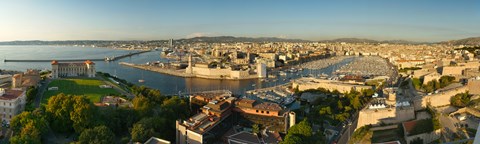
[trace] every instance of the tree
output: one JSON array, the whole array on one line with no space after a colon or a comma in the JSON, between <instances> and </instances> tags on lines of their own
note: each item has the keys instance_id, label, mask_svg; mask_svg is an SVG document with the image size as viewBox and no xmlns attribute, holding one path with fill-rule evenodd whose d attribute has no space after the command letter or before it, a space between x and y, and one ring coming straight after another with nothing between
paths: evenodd
<instances>
[{"instance_id":1,"label":"tree","mask_svg":"<svg viewBox=\"0 0 480 144\"><path fill-rule=\"evenodd\" d=\"M322 115L331 115L332 114L331 109L330 107L324 107L320 109L319 114Z\"/></svg>"},{"instance_id":2,"label":"tree","mask_svg":"<svg viewBox=\"0 0 480 144\"><path fill-rule=\"evenodd\" d=\"M34 100L38 90L36 90L38 89L32 86L30 86L27 91L26 94L27 98L27 102L32 102Z\"/></svg>"},{"instance_id":3,"label":"tree","mask_svg":"<svg viewBox=\"0 0 480 144\"><path fill-rule=\"evenodd\" d=\"M339 100L337 103L337 108L341 110L342 109L344 108L342 102Z\"/></svg>"},{"instance_id":4,"label":"tree","mask_svg":"<svg viewBox=\"0 0 480 144\"><path fill-rule=\"evenodd\" d=\"M352 110L353 109L349 106L345 106L345 112L348 112Z\"/></svg>"},{"instance_id":5,"label":"tree","mask_svg":"<svg viewBox=\"0 0 480 144\"><path fill-rule=\"evenodd\" d=\"M281 142L281 144L297 144L302 143L302 140L299 136L292 134L291 135L287 135L284 140L284 141Z\"/></svg>"},{"instance_id":6,"label":"tree","mask_svg":"<svg viewBox=\"0 0 480 144\"><path fill-rule=\"evenodd\" d=\"M87 129L82 132L79 137L79 143L82 144L109 144L113 142L114 142L114 138L115 136L112 131L105 126L101 125L103 126L98 126L92 129Z\"/></svg>"},{"instance_id":7,"label":"tree","mask_svg":"<svg viewBox=\"0 0 480 144\"><path fill-rule=\"evenodd\" d=\"M38 109L32 112L23 112L20 114L16 116L11 119L10 124L11 128L14 133L20 133L24 126L28 124L28 123L32 123L34 126L35 127L41 130L40 132L44 132L44 129L45 131L47 127L47 123L48 123L44 117L44 113L40 110Z\"/></svg>"},{"instance_id":8,"label":"tree","mask_svg":"<svg viewBox=\"0 0 480 144\"><path fill-rule=\"evenodd\" d=\"M284 142L283 140L282 144L287 144L306 143L311 143L310 140L311 136L313 135L313 131L311 127L309 122L305 119L304 120L297 124L296 124L289 129L286 136Z\"/></svg>"},{"instance_id":9,"label":"tree","mask_svg":"<svg viewBox=\"0 0 480 144\"><path fill-rule=\"evenodd\" d=\"M33 122L29 122L21 129L21 133L12 137L10 140L10 143L17 143L34 144L41 144L41 131L35 126Z\"/></svg>"},{"instance_id":10,"label":"tree","mask_svg":"<svg viewBox=\"0 0 480 144\"><path fill-rule=\"evenodd\" d=\"M313 131L311 127L309 122L305 119L304 120L297 124L296 124L293 126L288 130L288 134L295 134L305 138L312 136L312 133Z\"/></svg>"},{"instance_id":11,"label":"tree","mask_svg":"<svg viewBox=\"0 0 480 144\"><path fill-rule=\"evenodd\" d=\"M372 89L364 89L366 90L362 90L362 91L365 97L366 96L371 96L376 92Z\"/></svg>"},{"instance_id":12,"label":"tree","mask_svg":"<svg viewBox=\"0 0 480 144\"><path fill-rule=\"evenodd\" d=\"M153 106L154 106L149 100L149 99L143 96L136 96L133 100L133 108L143 117L151 114Z\"/></svg>"},{"instance_id":13,"label":"tree","mask_svg":"<svg viewBox=\"0 0 480 144\"><path fill-rule=\"evenodd\" d=\"M440 87L442 88L447 86L452 83L455 79L455 77L451 76L443 76L439 79Z\"/></svg>"},{"instance_id":14,"label":"tree","mask_svg":"<svg viewBox=\"0 0 480 144\"><path fill-rule=\"evenodd\" d=\"M73 105L73 101L69 97L71 96L67 96L62 93L58 95L50 97L46 107L46 111L49 119L51 123L50 124L53 130L60 132L67 132L72 130L72 126L73 122L70 118L70 115L73 108L72 105Z\"/></svg>"},{"instance_id":15,"label":"tree","mask_svg":"<svg viewBox=\"0 0 480 144\"><path fill-rule=\"evenodd\" d=\"M260 132L260 129L258 124L253 124L252 127L252 133L256 135Z\"/></svg>"},{"instance_id":16,"label":"tree","mask_svg":"<svg viewBox=\"0 0 480 144\"><path fill-rule=\"evenodd\" d=\"M173 120L180 119L178 118L184 119L188 117L189 115L189 110L187 102L185 100L181 99L177 96L174 96L167 100L162 103L161 107L163 115Z\"/></svg>"},{"instance_id":17,"label":"tree","mask_svg":"<svg viewBox=\"0 0 480 144\"><path fill-rule=\"evenodd\" d=\"M451 105L458 107L466 107L470 101L471 99L471 95L468 94L468 92L466 93L461 93L454 95L456 96L451 97L450 101Z\"/></svg>"},{"instance_id":18,"label":"tree","mask_svg":"<svg viewBox=\"0 0 480 144\"><path fill-rule=\"evenodd\" d=\"M421 88L422 84L423 83L419 80L421 79L415 78L413 78L412 81L412 83L415 89L419 90Z\"/></svg>"},{"instance_id":19,"label":"tree","mask_svg":"<svg viewBox=\"0 0 480 144\"><path fill-rule=\"evenodd\" d=\"M350 113L340 113L342 114L337 114L335 115L335 119L339 121L343 121L347 120L350 115L348 114Z\"/></svg>"},{"instance_id":20,"label":"tree","mask_svg":"<svg viewBox=\"0 0 480 144\"><path fill-rule=\"evenodd\" d=\"M70 97L73 99L73 108L71 112L70 113L70 118L73 122L73 126L74 130L78 133L81 133L84 129L88 128L93 125L94 121L94 107L89 101L86 97L80 96L79 96Z\"/></svg>"},{"instance_id":21,"label":"tree","mask_svg":"<svg viewBox=\"0 0 480 144\"><path fill-rule=\"evenodd\" d=\"M140 123L138 124L134 124L134 125L131 132L132 141L137 142L144 142L150 138L150 137L154 136L155 133L153 128L145 126L145 125Z\"/></svg>"},{"instance_id":22,"label":"tree","mask_svg":"<svg viewBox=\"0 0 480 144\"><path fill-rule=\"evenodd\" d=\"M354 96L353 99L350 100L350 102L353 108L357 110L361 107L361 103L359 97L360 96Z\"/></svg>"},{"instance_id":23,"label":"tree","mask_svg":"<svg viewBox=\"0 0 480 144\"><path fill-rule=\"evenodd\" d=\"M41 109L38 109L32 112L23 112L20 114L12 118L10 125L14 135L13 136L10 140L10 143L40 143L42 133L44 133L47 127L47 122Z\"/></svg>"}]
</instances>

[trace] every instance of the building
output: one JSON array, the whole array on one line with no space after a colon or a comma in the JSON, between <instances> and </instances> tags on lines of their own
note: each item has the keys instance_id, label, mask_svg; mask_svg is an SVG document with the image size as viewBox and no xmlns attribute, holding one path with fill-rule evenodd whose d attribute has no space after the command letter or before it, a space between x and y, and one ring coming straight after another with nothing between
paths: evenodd
<instances>
[{"instance_id":1,"label":"building","mask_svg":"<svg viewBox=\"0 0 480 144\"><path fill-rule=\"evenodd\" d=\"M17 89L6 89L0 88L0 113L2 120L3 123L5 123L9 124L10 120L15 116L19 114L25 109L26 99L26 92L25 90Z\"/></svg>"},{"instance_id":2,"label":"building","mask_svg":"<svg viewBox=\"0 0 480 144\"><path fill-rule=\"evenodd\" d=\"M435 130L431 129L433 130L430 131L426 129L422 129L419 127L423 127L420 125L424 125L430 123L428 120L412 120L414 121L403 122L402 125L404 133L404 138L407 143L408 144L412 143L415 139L421 139L422 141L422 143L431 143L440 138L441 136L441 129Z\"/></svg>"},{"instance_id":3,"label":"building","mask_svg":"<svg viewBox=\"0 0 480 144\"><path fill-rule=\"evenodd\" d=\"M214 138L215 136L219 136L226 129L222 127L215 129L215 127L230 116L232 112L233 103L235 99L233 96L228 98L220 101L216 100L212 100L206 105L199 109L201 112L184 121L178 120L176 122L176 144L197 144L208 143L210 139Z\"/></svg>"},{"instance_id":4,"label":"building","mask_svg":"<svg viewBox=\"0 0 480 144\"><path fill-rule=\"evenodd\" d=\"M387 108L385 103L379 104L380 103L370 105L368 108L363 109L359 112L359 116L356 130L357 129L363 126L368 125L378 126L384 124L392 124L406 121L410 120L415 119L415 110L413 106L408 102L404 101L405 102L399 102L394 106L388 106Z\"/></svg>"},{"instance_id":5,"label":"building","mask_svg":"<svg viewBox=\"0 0 480 144\"><path fill-rule=\"evenodd\" d=\"M213 91L206 93L198 93L191 96L190 97L191 106L196 105L200 106L199 113L186 120L176 120L176 144L191 144L210 143L217 140L235 125L242 125L246 127L249 127L254 124L258 124L269 132L284 133L296 122L295 117L295 113L281 107L278 104L266 102L260 102L248 99L237 99L231 95L231 92L223 91Z\"/></svg>"},{"instance_id":6,"label":"building","mask_svg":"<svg viewBox=\"0 0 480 144\"><path fill-rule=\"evenodd\" d=\"M144 144L170 144L170 141L169 141L155 137L151 137L151 138L147 140Z\"/></svg>"},{"instance_id":7,"label":"building","mask_svg":"<svg viewBox=\"0 0 480 144\"><path fill-rule=\"evenodd\" d=\"M275 131L285 133L291 125L295 125L290 123L296 120L290 121L290 116L296 116L289 113L290 111L284 109L279 105L275 103L265 102L259 102L255 100L247 99L240 99L235 102L235 107L233 110L236 112L234 116L239 120L239 124L242 125L249 126L254 124L258 124L263 127L268 128L268 131Z\"/></svg>"},{"instance_id":8,"label":"building","mask_svg":"<svg viewBox=\"0 0 480 144\"><path fill-rule=\"evenodd\" d=\"M478 78L473 78L468 80L467 86L469 90L469 93L475 95L480 95L480 77L476 77Z\"/></svg>"},{"instance_id":9,"label":"building","mask_svg":"<svg viewBox=\"0 0 480 144\"><path fill-rule=\"evenodd\" d=\"M329 80L312 78L301 78L297 80L296 80L292 83L292 87L294 88L298 88L299 91L303 91L305 90L323 88L332 91L337 90L342 93L346 93L351 91L353 89L357 91L360 91L374 88L371 86L364 85L360 85L360 83L355 82L353 83L337 81L333 80Z\"/></svg>"},{"instance_id":10,"label":"building","mask_svg":"<svg viewBox=\"0 0 480 144\"><path fill-rule=\"evenodd\" d=\"M5 82L10 82L12 79L12 75L0 75L0 84L7 83Z\"/></svg>"},{"instance_id":11,"label":"building","mask_svg":"<svg viewBox=\"0 0 480 144\"><path fill-rule=\"evenodd\" d=\"M51 66L52 64L52 78L57 79L55 78L68 77L73 77L82 76L91 77L95 77L96 73L95 67L95 63L89 60L88 60L84 62L75 62L61 63L57 61L52 61Z\"/></svg>"},{"instance_id":12,"label":"building","mask_svg":"<svg viewBox=\"0 0 480 144\"><path fill-rule=\"evenodd\" d=\"M249 132L243 131L242 131L229 136L228 137L228 144L276 144L282 141L282 139L279 133L278 132L274 133L270 132L265 132L260 138L259 136Z\"/></svg>"},{"instance_id":13,"label":"building","mask_svg":"<svg viewBox=\"0 0 480 144\"><path fill-rule=\"evenodd\" d=\"M15 88L20 88L34 86L35 88L40 80L41 80L40 75L38 70L32 70L30 69L26 71L26 72L18 74L13 75L12 80L12 87Z\"/></svg>"},{"instance_id":14,"label":"building","mask_svg":"<svg viewBox=\"0 0 480 144\"><path fill-rule=\"evenodd\" d=\"M264 63L258 63L257 66L257 74L259 78L265 78L267 77L267 73L266 66Z\"/></svg>"}]
</instances>

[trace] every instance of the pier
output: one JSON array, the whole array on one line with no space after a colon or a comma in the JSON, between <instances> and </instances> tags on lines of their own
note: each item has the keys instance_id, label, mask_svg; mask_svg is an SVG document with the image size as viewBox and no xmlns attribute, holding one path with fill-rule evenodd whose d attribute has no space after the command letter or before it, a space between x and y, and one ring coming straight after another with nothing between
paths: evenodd
<instances>
[{"instance_id":1,"label":"pier","mask_svg":"<svg viewBox=\"0 0 480 144\"><path fill-rule=\"evenodd\" d=\"M150 52L149 50L147 51L142 51L130 53L124 55L109 57L105 57L105 59L103 60L108 61L115 61L123 58L128 57L135 55L141 54L146 52Z\"/></svg>"},{"instance_id":2,"label":"pier","mask_svg":"<svg viewBox=\"0 0 480 144\"><path fill-rule=\"evenodd\" d=\"M84 61L88 60L93 61L103 61L106 59L59 59L55 59L55 61L62 62L71 62ZM14 60L4 59L4 62L51 62L54 60Z\"/></svg>"},{"instance_id":3,"label":"pier","mask_svg":"<svg viewBox=\"0 0 480 144\"><path fill-rule=\"evenodd\" d=\"M54 60L60 62L74 62L90 60L91 61L115 61L124 58L140 54L147 52L151 52L149 51L138 51L140 52L135 52L122 55L118 56L108 57L102 58L84 59L51 59L49 60L45 59L41 60L25 59L4 59L3 62L50 62Z\"/></svg>"}]
</instances>

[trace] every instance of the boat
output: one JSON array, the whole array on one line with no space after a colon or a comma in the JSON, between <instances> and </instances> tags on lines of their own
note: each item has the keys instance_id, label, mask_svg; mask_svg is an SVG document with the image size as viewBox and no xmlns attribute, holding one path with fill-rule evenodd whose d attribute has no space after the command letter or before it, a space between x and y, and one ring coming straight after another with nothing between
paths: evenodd
<instances>
[{"instance_id":1,"label":"boat","mask_svg":"<svg viewBox=\"0 0 480 144\"><path fill-rule=\"evenodd\" d=\"M143 72L142 70L142 79L139 79L138 82L140 83L144 83L145 82Z\"/></svg>"},{"instance_id":2,"label":"boat","mask_svg":"<svg viewBox=\"0 0 480 144\"><path fill-rule=\"evenodd\" d=\"M286 72L282 71L281 72L280 70L279 75L284 76L288 75L287 74Z\"/></svg>"}]
</instances>

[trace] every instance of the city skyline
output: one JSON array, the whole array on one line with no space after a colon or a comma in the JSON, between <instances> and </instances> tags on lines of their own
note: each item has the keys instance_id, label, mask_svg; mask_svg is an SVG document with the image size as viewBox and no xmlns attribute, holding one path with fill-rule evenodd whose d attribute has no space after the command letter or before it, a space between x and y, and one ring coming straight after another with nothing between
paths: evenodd
<instances>
[{"instance_id":1,"label":"city skyline","mask_svg":"<svg viewBox=\"0 0 480 144\"><path fill-rule=\"evenodd\" d=\"M480 36L480 1L404 1L400 2L388 1L373 1L363 2L353 1L331 2L305 1L301 3L289 1L238 1L169 1L165 2L151 1L102 1L98 2L48 1L1 1L0 6L0 17L2 21L0 25L0 41L29 40L163 40L172 38L177 39L204 36L266 37L313 40L326 40L340 38L361 38L377 40L406 40L420 42L434 42Z\"/></svg>"}]
</instances>

